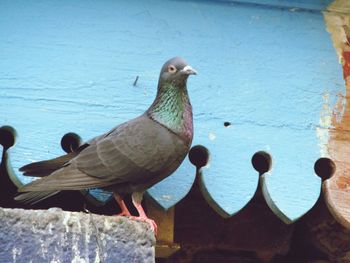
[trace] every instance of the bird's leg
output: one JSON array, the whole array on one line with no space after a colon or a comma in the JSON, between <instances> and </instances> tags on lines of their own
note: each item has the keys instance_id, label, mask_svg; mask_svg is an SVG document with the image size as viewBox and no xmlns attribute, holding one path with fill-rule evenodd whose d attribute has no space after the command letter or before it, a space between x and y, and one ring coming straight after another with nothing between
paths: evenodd
<instances>
[{"instance_id":1,"label":"bird's leg","mask_svg":"<svg viewBox=\"0 0 350 263\"><path fill-rule=\"evenodd\" d=\"M117 193L113 193L113 195L116 201L120 207L122 211L120 211L122 212L116 215L118 216L131 216L131 215L127 207L124 202L122 197L118 194Z\"/></svg>"},{"instance_id":2,"label":"bird's leg","mask_svg":"<svg viewBox=\"0 0 350 263\"><path fill-rule=\"evenodd\" d=\"M152 231L156 234L157 234L157 225L153 219L148 218L141 204L141 203L143 196L143 192L134 192L132 195L132 201L139 214L139 216L138 217L132 216L133 219L141 221L148 223L151 227Z\"/></svg>"}]
</instances>

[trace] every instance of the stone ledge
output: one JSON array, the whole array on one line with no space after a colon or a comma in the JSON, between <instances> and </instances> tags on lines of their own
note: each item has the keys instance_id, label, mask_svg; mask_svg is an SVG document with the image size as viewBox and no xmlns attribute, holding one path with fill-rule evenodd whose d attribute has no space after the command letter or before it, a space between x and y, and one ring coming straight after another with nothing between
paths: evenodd
<instances>
[{"instance_id":1,"label":"stone ledge","mask_svg":"<svg viewBox=\"0 0 350 263\"><path fill-rule=\"evenodd\" d=\"M0 262L69 262L82 263L92 262L96 263L119 262L148 262L155 262L155 238L153 233L145 223L137 222L124 217L112 216L106 216L77 212L71 212L63 211L58 208L53 208L46 210L36 210L10 209L0 208Z\"/></svg>"}]
</instances>

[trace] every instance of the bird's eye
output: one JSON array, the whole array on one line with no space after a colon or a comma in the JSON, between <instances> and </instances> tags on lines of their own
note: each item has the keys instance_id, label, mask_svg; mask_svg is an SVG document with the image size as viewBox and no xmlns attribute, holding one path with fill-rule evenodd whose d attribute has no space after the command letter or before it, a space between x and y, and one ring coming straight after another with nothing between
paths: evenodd
<instances>
[{"instance_id":1,"label":"bird's eye","mask_svg":"<svg viewBox=\"0 0 350 263\"><path fill-rule=\"evenodd\" d=\"M177 70L175 66L171 65L168 67L168 72L173 73L175 73Z\"/></svg>"}]
</instances>

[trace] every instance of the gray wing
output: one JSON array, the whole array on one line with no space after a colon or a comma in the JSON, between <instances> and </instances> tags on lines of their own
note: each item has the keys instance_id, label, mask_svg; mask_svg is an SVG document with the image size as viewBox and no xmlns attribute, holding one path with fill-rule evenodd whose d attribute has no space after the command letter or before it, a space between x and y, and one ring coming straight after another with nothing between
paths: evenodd
<instances>
[{"instance_id":1,"label":"gray wing","mask_svg":"<svg viewBox=\"0 0 350 263\"><path fill-rule=\"evenodd\" d=\"M152 176L166 170L169 165L178 159L182 159L188 148L182 140L176 135L164 127L150 119L147 116L143 115L118 127L106 137L100 140L95 144L83 151L72 161L78 169L93 177L108 181L112 183L127 183L147 181Z\"/></svg>"},{"instance_id":2,"label":"gray wing","mask_svg":"<svg viewBox=\"0 0 350 263\"><path fill-rule=\"evenodd\" d=\"M135 184L143 184L148 181L153 181L155 177L166 177L170 167L178 166L188 151L188 146L176 135L164 127L150 119L143 114L142 116L118 126L113 130L105 135L95 138L92 143L67 163L65 167L59 169L43 179L37 180L21 188L20 192L30 191L73 190L80 190L88 188L101 187L105 187L116 184L128 183Z\"/></svg>"}]
</instances>

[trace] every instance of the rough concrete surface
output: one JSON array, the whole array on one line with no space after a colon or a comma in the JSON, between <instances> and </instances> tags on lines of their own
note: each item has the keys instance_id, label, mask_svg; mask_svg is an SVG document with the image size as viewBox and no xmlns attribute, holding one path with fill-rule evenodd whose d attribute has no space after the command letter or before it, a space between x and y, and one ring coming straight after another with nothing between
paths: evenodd
<instances>
[{"instance_id":1,"label":"rough concrete surface","mask_svg":"<svg viewBox=\"0 0 350 263\"><path fill-rule=\"evenodd\" d=\"M86 262L103 263L112 262L121 263L125 262L129 263L134 262L155 262L155 238L153 233L150 229L147 224L134 221L127 218L114 216L104 216L86 213L71 212L63 211L58 208L52 208L48 210L36 210L8 209L0 208L0 262L30 262L34 263L39 262L61 262L88 263Z\"/></svg>"}]
</instances>

